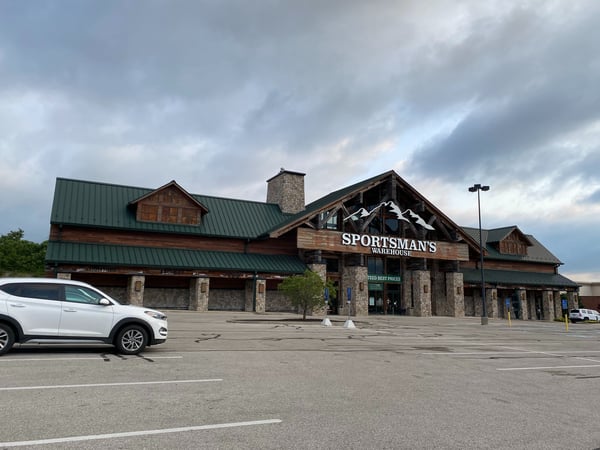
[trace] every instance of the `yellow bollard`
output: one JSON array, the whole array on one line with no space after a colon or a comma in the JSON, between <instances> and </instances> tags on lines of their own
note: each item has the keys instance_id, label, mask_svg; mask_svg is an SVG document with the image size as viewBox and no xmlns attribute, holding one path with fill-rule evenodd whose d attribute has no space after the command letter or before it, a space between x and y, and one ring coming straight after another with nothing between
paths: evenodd
<instances>
[{"instance_id":1,"label":"yellow bollard","mask_svg":"<svg viewBox=\"0 0 600 450\"><path fill-rule=\"evenodd\" d=\"M512 326L511 323L510 311L508 311L508 322L510 328Z\"/></svg>"},{"instance_id":2,"label":"yellow bollard","mask_svg":"<svg viewBox=\"0 0 600 450\"><path fill-rule=\"evenodd\" d=\"M565 314L564 318L565 322L566 332L568 332L568 318L566 314Z\"/></svg>"}]
</instances>

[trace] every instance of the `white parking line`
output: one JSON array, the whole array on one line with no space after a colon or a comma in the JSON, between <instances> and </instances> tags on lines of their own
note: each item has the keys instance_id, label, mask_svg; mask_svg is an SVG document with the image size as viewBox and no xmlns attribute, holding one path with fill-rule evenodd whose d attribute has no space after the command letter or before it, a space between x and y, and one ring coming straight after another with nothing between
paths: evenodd
<instances>
[{"instance_id":1,"label":"white parking line","mask_svg":"<svg viewBox=\"0 0 600 450\"><path fill-rule=\"evenodd\" d=\"M495 370L502 371L513 371L536 370L541 370L562 369L581 368L585 368L600 367L600 364L596 365L582 365L560 366L528 367L506 368L499 368Z\"/></svg>"},{"instance_id":2,"label":"white parking line","mask_svg":"<svg viewBox=\"0 0 600 450\"><path fill-rule=\"evenodd\" d=\"M106 356L105 355L99 356L92 357L70 357L48 358L10 358L4 357L0 358L0 363L17 362L36 362L59 361L77 361L79 360L105 362ZM164 359L182 359L182 356L147 356L127 358L120 357L116 355L113 355L119 360L137 360L143 358L148 358L153 360Z\"/></svg>"},{"instance_id":3,"label":"white parking line","mask_svg":"<svg viewBox=\"0 0 600 450\"><path fill-rule=\"evenodd\" d=\"M588 351L584 350L578 351L554 351L550 353L538 351L522 350L516 351L493 351L471 352L425 352L419 353L425 355L436 355L459 356L489 355L520 354L533 353L550 355L555 356L568 356L569 354L584 353L600 353L600 350L592 350Z\"/></svg>"},{"instance_id":4,"label":"white parking line","mask_svg":"<svg viewBox=\"0 0 600 450\"><path fill-rule=\"evenodd\" d=\"M62 443L77 442L94 440L109 439L143 436L193 431L197 431L224 428L228 428L282 423L280 419L267 419L254 421L227 423L197 426L163 429L116 433L58 438L24 441L0 442L0 448L17 447L31 445L42 445Z\"/></svg>"},{"instance_id":5,"label":"white parking line","mask_svg":"<svg viewBox=\"0 0 600 450\"><path fill-rule=\"evenodd\" d=\"M515 351L523 350L523 352L527 353L536 354L540 354L548 356L557 357L562 357L564 356L558 353L561 353L559 352L555 352L549 353L551 352L536 351L516 348L510 347L504 347L510 350L517 350ZM587 358L575 356L571 358L578 359L584 361L596 362L600 362L596 359ZM563 355L568 357L569 357L568 353L567 355Z\"/></svg>"},{"instance_id":6,"label":"white parking line","mask_svg":"<svg viewBox=\"0 0 600 450\"><path fill-rule=\"evenodd\" d=\"M224 381L221 379L196 379L194 380L178 380L160 381L138 382L105 383L91 384L54 385L40 386L3 387L5 388L0 388L0 391L36 390L52 389L71 388L105 387L112 386L124 386L145 385L168 384L193 383L214 382Z\"/></svg>"}]
</instances>

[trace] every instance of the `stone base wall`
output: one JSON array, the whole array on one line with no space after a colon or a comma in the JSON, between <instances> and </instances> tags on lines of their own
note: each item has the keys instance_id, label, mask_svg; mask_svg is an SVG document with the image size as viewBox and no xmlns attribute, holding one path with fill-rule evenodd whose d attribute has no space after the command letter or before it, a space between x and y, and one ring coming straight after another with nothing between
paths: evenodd
<instances>
[{"instance_id":1,"label":"stone base wall","mask_svg":"<svg viewBox=\"0 0 600 450\"><path fill-rule=\"evenodd\" d=\"M189 309L190 293L189 289L185 289L181 288L177 289L173 288L145 288L144 291L143 306L158 309Z\"/></svg>"},{"instance_id":2,"label":"stone base wall","mask_svg":"<svg viewBox=\"0 0 600 450\"><path fill-rule=\"evenodd\" d=\"M468 295L470 296L465 295L464 300L464 310L465 316L470 317L474 317L476 314L476 306L475 308L476 299L474 295ZM480 296L476 298L480 301Z\"/></svg>"},{"instance_id":3,"label":"stone base wall","mask_svg":"<svg viewBox=\"0 0 600 450\"><path fill-rule=\"evenodd\" d=\"M298 308L293 306L288 299L282 292L274 290L268 290L266 297L266 312L284 312L297 313Z\"/></svg>"},{"instance_id":4,"label":"stone base wall","mask_svg":"<svg viewBox=\"0 0 600 450\"><path fill-rule=\"evenodd\" d=\"M211 289L208 304L208 310L225 311L244 311L245 307L245 290L219 289Z\"/></svg>"},{"instance_id":5,"label":"stone base wall","mask_svg":"<svg viewBox=\"0 0 600 450\"><path fill-rule=\"evenodd\" d=\"M123 304L130 304L127 300L127 289L123 287L106 287L98 286L98 288L120 303Z\"/></svg>"}]
</instances>

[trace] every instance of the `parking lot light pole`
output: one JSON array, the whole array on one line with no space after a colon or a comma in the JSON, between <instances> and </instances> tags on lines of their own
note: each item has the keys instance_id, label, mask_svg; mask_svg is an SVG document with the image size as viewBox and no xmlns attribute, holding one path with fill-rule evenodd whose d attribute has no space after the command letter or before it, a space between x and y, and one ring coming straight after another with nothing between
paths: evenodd
<instances>
[{"instance_id":1,"label":"parking lot light pole","mask_svg":"<svg viewBox=\"0 0 600 450\"><path fill-rule=\"evenodd\" d=\"M482 233L481 218L480 195L480 191L487 191L491 188L488 186L483 186L480 184L474 184L473 186L468 188L469 192L477 192L478 206L479 228L480 263L481 283L482 304L482 308L481 325L488 325L488 320L485 293L484 267L483 256L483 248Z\"/></svg>"}]
</instances>

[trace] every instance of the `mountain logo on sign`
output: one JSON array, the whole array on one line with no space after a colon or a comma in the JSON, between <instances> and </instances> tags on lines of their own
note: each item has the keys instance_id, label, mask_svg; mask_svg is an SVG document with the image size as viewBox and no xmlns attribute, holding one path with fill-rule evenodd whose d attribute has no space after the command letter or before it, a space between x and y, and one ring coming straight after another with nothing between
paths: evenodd
<instances>
[{"instance_id":1,"label":"mountain logo on sign","mask_svg":"<svg viewBox=\"0 0 600 450\"><path fill-rule=\"evenodd\" d=\"M389 211L395 214L398 219L410 223L414 223L428 230L434 230L435 228L429 224L418 214L409 209L403 211L392 201L386 201L381 203L376 207L369 211L362 207L354 213L343 220L343 221L367 218L375 214L383 207L387 207Z\"/></svg>"}]
</instances>

